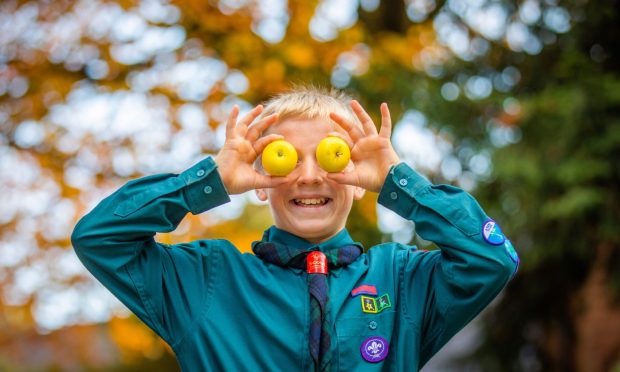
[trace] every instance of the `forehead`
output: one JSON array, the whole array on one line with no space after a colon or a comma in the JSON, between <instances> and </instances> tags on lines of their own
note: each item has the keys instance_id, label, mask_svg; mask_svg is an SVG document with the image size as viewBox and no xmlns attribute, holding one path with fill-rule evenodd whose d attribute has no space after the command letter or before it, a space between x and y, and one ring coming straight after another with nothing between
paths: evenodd
<instances>
[{"instance_id":1,"label":"forehead","mask_svg":"<svg viewBox=\"0 0 620 372\"><path fill-rule=\"evenodd\" d=\"M329 119L317 118L311 119L293 118L289 118L272 125L264 134L279 134L285 137L283 138L290 142L296 147L300 147L304 144L315 145L331 132L339 132L348 137L345 131Z\"/></svg>"}]
</instances>

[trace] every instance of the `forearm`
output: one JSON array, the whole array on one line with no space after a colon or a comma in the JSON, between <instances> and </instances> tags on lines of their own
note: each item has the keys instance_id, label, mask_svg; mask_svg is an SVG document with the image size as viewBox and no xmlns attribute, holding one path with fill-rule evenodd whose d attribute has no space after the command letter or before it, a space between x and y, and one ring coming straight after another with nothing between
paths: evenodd
<instances>
[{"instance_id":1,"label":"forearm","mask_svg":"<svg viewBox=\"0 0 620 372\"><path fill-rule=\"evenodd\" d=\"M475 291L477 284L459 280L461 276L470 276L474 272L488 274L486 285L495 288L489 288L494 294L501 289L515 269L516 263L511 259L502 242L485 239L482 231L489 218L473 197L461 189L447 185L433 185L405 164L401 163L390 171L379 196L379 203L391 209L403 217L416 222L416 232L423 238L437 244L442 251L441 264L449 279L453 280L453 285L460 287L464 291Z\"/></svg>"}]
</instances>

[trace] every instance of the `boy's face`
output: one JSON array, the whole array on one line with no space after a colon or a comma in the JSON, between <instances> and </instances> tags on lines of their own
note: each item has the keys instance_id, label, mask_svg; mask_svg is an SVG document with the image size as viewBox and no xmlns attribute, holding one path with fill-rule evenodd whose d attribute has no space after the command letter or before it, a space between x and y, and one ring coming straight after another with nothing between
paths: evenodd
<instances>
[{"instance_id":1,"label":"boy's face","mask_svg":"<svg viewBox=\"0 0 620 372\"><path fill-rule=\"evenodd\" d=\"M359 200L365 192L362 188L340 184L330 180L326 177L327 173L317 164L315 152L319 142L331 132L338 131L348 138L347 134L340 128L336 129L334 124L322 119L297 119L291 118L271 126L267 134L275 133L281 135L294 146L298 154L298 165L288 177L289 181L274 188L256 190L257 195L260 200L269 202L276 227L315 243L324 241L335 235L344 227L354 199ZM351 161L347 167L353 166Z\"/></svg>"}]
</instances>

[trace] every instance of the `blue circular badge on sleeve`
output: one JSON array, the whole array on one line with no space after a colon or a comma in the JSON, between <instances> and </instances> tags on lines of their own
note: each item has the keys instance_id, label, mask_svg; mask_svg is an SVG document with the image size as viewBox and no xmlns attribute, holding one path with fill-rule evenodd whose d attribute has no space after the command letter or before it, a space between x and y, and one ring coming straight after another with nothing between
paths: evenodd
<instances>
[{"instance_id":1,"label":"blue circular badge on sleeve","mask_svg":"<svg viewBox=\"0 0 620 372\"><path fill-rule=\"evenodd\" d=\"M361 353L363 358L367 361L373 363L377 363L385 359L388 355L389 347L387 340L385 338L377 336L373 336L364 340L360 348Z\"/></svg>"},{"instance_id":2,"label":"blue circular badge on sleeve","mask_svg":"<svg viewBox=\"0 0 620 372\"><path fill-rule=\"evenodd\" d=\"M488 219L484 224L482 228L482 233L484 240L488 243L492 245L500 245L504 243L506 239L499 226L494 220Z\"/></svg>"}]
</instances>

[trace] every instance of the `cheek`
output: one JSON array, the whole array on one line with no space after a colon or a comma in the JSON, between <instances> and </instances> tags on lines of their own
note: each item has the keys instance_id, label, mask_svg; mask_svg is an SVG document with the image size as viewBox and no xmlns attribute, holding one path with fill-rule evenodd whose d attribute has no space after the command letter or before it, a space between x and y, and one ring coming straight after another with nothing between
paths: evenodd
<instances>
[{"instance_id":1,"label":"cheek","mask_svg":"<svg viewBox=\"0 0 620 372\"><path fill-rule=\"evenodd\" d=\"M354 190L352 186L348 186L338 191L340 192L339 193L339 206L338 208L342 211L348 213L351 207L354 200Z\"/></svg>"},{"instance_id":2,"label":"cheek","mask_svg":"<svg viewBox=\"0 0 620 372\"><path fill-rule=\"evenodd\" d=\"M269 197L269 202L272 204L280 206L281 205L285 205L287 202L287 198L283 196L283 191L277 188L273 188L275 189L269 189L268 193Z\"/></svg>"}]
</instances>

